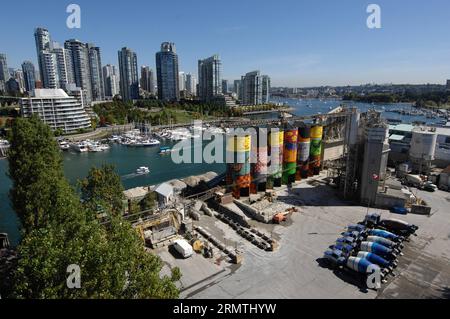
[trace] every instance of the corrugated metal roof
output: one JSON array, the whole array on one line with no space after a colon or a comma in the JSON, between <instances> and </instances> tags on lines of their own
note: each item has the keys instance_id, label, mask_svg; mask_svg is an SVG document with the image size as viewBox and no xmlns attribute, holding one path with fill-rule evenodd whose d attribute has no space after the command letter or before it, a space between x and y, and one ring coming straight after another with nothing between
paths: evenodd
<instances>
[{"instance_id":1,"label":"corrugated metal roof","mask_svg":"<svg viewBox=\"0 0 450 319\"><path fill-rule=\"evenodd\" d=\"M407 132L412 132L414 126L410 124L400 124L395 126L393 127L395 128L390 128L391 130Z\"/></svg>"},{"instance_id":2,"label":"corrugated metal roof","mask_svg":"<svg viewBox=\"0 0 450 319\"><path fill-rule=\"evenodd\" d=\"M393 134L389 137L389 140L398 141L403 141L405 137L405 136Z\"/></svg>"},{"instance_id":3,"label":"corrugated metal roof","mask_svg":"<svg viewBox=\"0 0 450 319\"><path fill-rule=\"evenodd\" d=\"M162 183L164 184L159 185L154 191L159 194L165 197L168 197L173 194L173 188L170 184L166 183Z\"/></svg>"}]
</instances>

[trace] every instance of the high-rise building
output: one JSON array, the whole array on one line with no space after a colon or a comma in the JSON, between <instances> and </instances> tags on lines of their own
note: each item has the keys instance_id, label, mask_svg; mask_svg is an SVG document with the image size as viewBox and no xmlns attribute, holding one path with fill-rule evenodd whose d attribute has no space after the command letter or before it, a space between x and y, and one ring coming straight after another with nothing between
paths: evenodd
<instances>
[{"instance_id":1,"label":"high-rise building","mask_svg":"<svg viewBox=\"0 0 450 319\"><path fill-rule=\"evenodd\" d=\"M108 64L107 65L103 67L103 75L105 91L105 96L109 98L112 98L120 94L119 79L119 74L117 69L116 66L115 66Z\"/></svg>"},{"instance_id":2,"label":"high-rise building","mask_svg":"<svg viewBox=\"0 0 450 319\"><path fill-rule=\"evenodd\" d=\"M142 89L147 92L154 95L156 93L155 90L155 85L154 72L150 67L146 66L142 66L141 69L141 77L140 81L141 89Z\"/></svg>"},{"instance_id":3,"label":"high-rise building","mask_svg":"<svg viewBox=\"0 0 450 319\"><path fill-rule=\"evenodd\" d=\"M254 71L248 73L241 78L241 88L240 97L242 105L256 105L265 104L269 102L270 87L270 78L265 75L260 75L260 71Z\"/></svg>"},{"instance_id":4,"label":"high-rise building","mask_svg":"<svg viewBox=\"0 0 450 319\"><path fill-rule=\"evenodd\" d=\"M49 31L47 29L38 27L40 28L36 28L34 35L35 39L37 53L37 57L40 76L41 77L41 81L44 82L44 69L45 67L44 62L41 57L41 52L43 52L50 49L50 43L51 39Z\"/></svg>"},{"instance_id":5,"label":"high-rise building","mask_svg":"<svg viewBox=\"0 0 450 319\"><path fill-rule=\"evenodd\" d=\"M13 78L18 82L19 86L19 90L21 93L25 92L25 87L24 74L22 70L14 70L14 74Z\"/></svg>"},{"instance_id":6,"label":"high-rise building","mask_svg":"<svg viewBox=\"0 0 450 319\"><path fill-rule=\"evenodd\" d=\"M165 42L161 44L161 51L156 53L157 82L158 90L158 97L160 100L171 101L177 101L180 99L179 80L178 57L176 53L176 49L174 43Z\"/></svg>"},{"instance_id":7,"label":"high-rise building","mask_svg":"<svg viewBox=\"0 0 450 319\"><path fill-rule=\"evenodd\" d=\"M201 100L208 101L215 99L218 96L222 94L221 69L221 63L219 55L214 55L206 59L200 60L199 59L198 63L199 91L197 93Z\"/></svg>"},{"instance_id":8,"label":"high-rise building","mask_svg":"<svg viewBox=\"0 0 450 319\"><path fill-rule=\"evenodd\" d=\"M197 94L197 81L195 77L195 76L190 73L187 73L186 76L186 89L191 96L196 96Z\"/></svg>"},{"instance_id":9,"label":"high-rise building","mask_svg":"<svg viewBox=\"0 0 450 319\"><path fill-rule=\"evenodd\" d=\"M89 117L81 103L77 98L69 96L63 89L36 89L33 93L31 97L20 99L21 111L23 117L29 117L34 114L38 116L54 130L61 129L66 133L74 133L81 129L87 129L91 127L91 122Z\"/></svg>"},{"instance_id":10,"label":"high-rise building","mask_svg":"<svg viewBox=\"0 0 450 319\"><path fill-rule=\"evenodd\" d=\"M235 93L237 98L240 99L241 87L241 80L234 80L233 88L233 92Z\"/></svg>"},{"instance_id":11,"label":"high-rise building","mask_svg":"<svg viewBox=\"0 0 450 319\"><path fill-rule=\"evenodd\" d=\"M68 84L76 83L75 82L73 71L72 59L71 58L70 51L66 49L56 42L53 41L51 51L55 55L57 63L57 67L59 82L59 87L65 89Z\"/></svg>"},{"instance_id":12,"label":"high-rise building","mask_svg":"<svg viewBox=\"0 0 450 319\"><path fill-rule=\"evenodd\" d=\"M42 66L41 77L44 88L49 88L54 89L59 88L59 77L57 63L58 63L56 54L53 53L48 50L43 50L45 51L40 52L39 61L40 69Z\"/></svg>"},{"instance_id":13,"label":"high-rise building","mask_svg":"<svg viewBox=\"0 0 450 319\"><path fill-rule=\"evenodd\" d=\"M9 80L10 77L8 69L7 60L6 54L4 54L0 53L0 81L2 81L4 83Z\"/></svg>"},{"instance_id":14,"label":"high-rise building","mask_svg":"<svg viewBox=\"0 0 450 319\"><path fill-rule=\"evenodd\" d=\"M38 27L40 28L36 28L34 36L35 36L36 47L37 51L37 55L39 56L39 53L50 48L51 39L49 31L47 29Z\"/></svg>"},{"instance_id":15,"label":"high-rise building","mask_svg":"<svg viewBox=\"0 0 450 319\"><path fill-rule=\"evenodd\" d=\"M137 99L139 98L139 89L138 70L137 57L135 52L128 48L124 47L118 53L119 66L120 74L120 89L121 95L123 100L127 101Z\"/></svg>"},{"instance_id":16,"label":"high-rise building","mask_svg":"<svg viewBox=\"0 0 450 319\"><path fill-rule=\"evenodd\" d=\"M262 103L264 104L268 104L270 99L270 94L271 82L270 77L266 75L262 75Z\"/></svg>"},{"instance_id":17,"label":"high-rise building","mask_svg":"<svg viewBox=\"0 0 450 319\"><path fill-rule=\"evenodd\" d=\"M102 101L105 99L104 86L101 57L101 52L100 48L92 44L87 44L87 46L89 61L90 77L92 93L92 97L93 101Z\"/></svg>"},{"instance_id":18,"label":"high-rise building","mask_svg":"<svg viewBox=\"0 0 450 319\"><path fill-rule=\"evenodd\" d=\"M25 90L30 93L31 92L36 88L36 84L35 69L34 64L30 61L26 61L22 64L22 68L25 86Z\"/></svg>"},{"instance_id":19,"label":"high-rise building","mask_svg":"<svg viewBox=\"0 0 450 319\"><path fill-rule=\"evenodd\" d=\"M179 88L180 92L186 90L186 73L184 72L179 72Z\"/></svg>"},{"instance_id":20,"label":"high-rise building","mask_svg":"<svg viewBox=\"0 0 450 319\"><path fill-rule=\"evenodd\" d=\"M87 103L92 102L92 93L91 78L89 64L89 56L88 49L86 44L78 40L74 39L66 40L64 46L69 53L71 60L73 71L73 75L76 86L86 91L86 97Z\"/></svg>"},{"instance_id":21,"label":"high-rise building","mask_svg":"<svg viewBox=\"0 0 450 319\"><path fill-rule=\"evenodd\" d=\"M228 80L223 79L222 82L222 93L224 94L228 94L229 90L228 84Z\"/></svg>"}]
</instances>

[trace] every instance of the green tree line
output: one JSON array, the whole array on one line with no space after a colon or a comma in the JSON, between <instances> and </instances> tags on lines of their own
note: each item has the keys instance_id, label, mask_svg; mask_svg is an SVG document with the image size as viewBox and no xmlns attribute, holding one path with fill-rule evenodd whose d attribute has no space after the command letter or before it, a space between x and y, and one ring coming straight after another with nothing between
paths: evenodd
<instances>
[{"instance_id":1,"label":"green tree line","mask_svg":"<svg viewBox=\"0 0 450 319\"><path fill-rule=\"evenodd\" d=\"M50 128L36 117L28 119L15 119L9 138L11 145L9 156L9 175L13 184L10 194L11 203L22 224L22 239L17 248L18 259L12 274L4 277L0 284L2 298L50 299L95 298L178 298L179 292L175 285L181 275L179 269L173 269L171 276L160 276L163 264L159 257L145 251L143 244L137 233L122 216L123 188L119 177L110 165L91 169L87 178L80 180L78 193L69 183L64 175L61 155ZM71 289L67 284L67 269L69 265L79 265L81 284L80 289ZM96 218L99 211L107 214L109 222L102 225Z\"/></svg>"},{"instance_id":2,"label":"green tree line","mask_svg":"<svg viewBox=\"0 0 450 319\"><path fill-rule=\"evenodd\" d=\"M407 90L402 93L372 93L363 95L354 93L347 94L343 96L343 100L352 101L364 102L369 103L416 103L416 106L421 107L426 107L433 106L437 107L450 104L450 91L444 91L420 92L412 90Z\"/></svg>"}]
</instances>

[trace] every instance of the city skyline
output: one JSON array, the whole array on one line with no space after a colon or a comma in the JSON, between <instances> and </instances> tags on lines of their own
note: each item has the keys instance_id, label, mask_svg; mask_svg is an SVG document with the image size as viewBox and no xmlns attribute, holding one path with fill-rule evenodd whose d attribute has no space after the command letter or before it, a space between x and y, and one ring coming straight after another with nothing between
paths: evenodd
<instances>
[{"instance_id":1,"label":"city skyline","mask_svg":"<svg viewBox=\"0 0 450 319\"><path fill-rule=\"evenodd\" d=\"M79 0L82 11L82 29L70 29L66 27L66 3L47 1L51 5L45 6L34 3L28 4L25 17L13 32L3 35L1 52L7 54L9 67L19 68L24 61L29 60L38 65L32 33L36 27L46 27L52 34L52 38L62 42L67 39L78 39L86 43L94 43L102 48L103 64L117 65L117 50L125 46L133 48L139 58L139 65L146 65L155 70L154 54L159 51L160 42L176 42L179 57L180 71L196 74L197 59L219 53L223 62L223 79L238 80L242 74L253 69L260 69L271 76L273 86L304 87L326 85L356 85L368 83L429 83L444 84L450 73L450 64L445 60L450 54L450 44L443 40L450 25L444 14L450 10L450 5L447 1L439 0L440 7L420 3L377 1L382 10L382 29L370 30L366 25L368 1L349 4L337 4L330 1L322 1L316 4L288 1L282 4L264 3L259 8L252 5L253 0L241 5L232 17L207 17L205 9L198 10L180 1L169 7L165 4L136 1L140 9L131 15L123 13L125 4L116 3L109 5ZM242 19L251 11L259 21L265 21L261 28L253 27L248 19ZM138 26L141 16L149 16L149 25L143 38ZM9 2L4 4L5 12L15 12L19 10L18 4ZM8 15L0 23L5 29L12 15ZM199 31L199 37L193 37L188 34L193 28ZM208 2L210 10L220 7L220 3ZM187 19L191 22L191 28L179 28ZM112 21L122 17L128 24L117 24ZM112 18L105 21L100 18L105 12ZM166 22L170 14L175 22L169 26ZM281 9L287 6L291 7L289 11ZM230 1L227 6L233 6L234 1ZM101 19L102 25L95 23Z\"/></svg>"}]
</instances>

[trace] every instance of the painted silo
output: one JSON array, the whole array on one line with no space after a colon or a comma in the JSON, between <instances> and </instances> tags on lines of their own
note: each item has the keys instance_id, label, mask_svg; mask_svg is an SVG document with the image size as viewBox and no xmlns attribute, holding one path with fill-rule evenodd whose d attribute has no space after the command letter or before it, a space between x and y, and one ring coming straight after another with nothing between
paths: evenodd
<instances>
[{"instance_id":1,"label":"painted silo","mask_svg":"<svg viewBox=\"0 0 450 319\"><path fill-rule=\"evenodd\" d=\"M233 196L238 199L242 196L246 197L250 195L251 167L250 162L251 142L251 138L248 134L247 136L227 136L227 161L228 165L227 170L227 182L229 190L233 191Z\"/></svg>"},{"instance_id":2,"label":"painted silo","mask_svg":"<svg viewBox=\"0 0 450 319\"><path fill-rule=\"evenodd\" d=\"M311 127L311 140L310 151L309 176L310 176L319 174L321 169L321 160L323 141L323 126L317 126L319 125Z\"/></svg>"},{"instance_id":3,"label":"painted silo","mask_svg":"<svg viewBox=\"0 0 450 319\"><path fill-rule=\"evenodd\" d=\"M311 127L303 127L299 128L298 149L298 155L297 164L298 166L296 178L297 180L301 180L303 178L308 178L309 162L310 153L311 137L310 138Z\"/></svg>"},{"instance_id":4,"label":"painted silo","mask_svg":"<svg viewBox=\"0 0 450 319\"><path fill-rule=\"evenodd\" d=\"M266 191L267 185L268 163L268 138L266 129L257 129L257 135L252 140L252 151L251 149L252 156L255 156L255 163L251 163L251 172L252 180L250 190L252 194L256 194L258 192L262 192Z\"/></svg>"},{"instance_id":5,"label":"painted silo","mask_svg":"<svg viewBox=\"0 0 450 319\"><path fill-rule=\"evenodd\" d=\"M268 169L268 187L280 187L281 185L282 174L283 152L284 132L274 128L272 128L269 133L268 144L269 142L268 157L269 162Z\"/></svg>"},{"instance_id":6,"label":"painted silo","mask_svg":"<svg viewBox=\"0 0 450 319\"><path fill-rule=\"evenodd\" d=\"M284 136L284 140L283 163L283 176L282 180L283 184L290 184L295 182L296 175L297 169L297 160L298 138L298 129L297 128L293 129L289 129L285 131Z\"/></svg>"}]
</instances>

